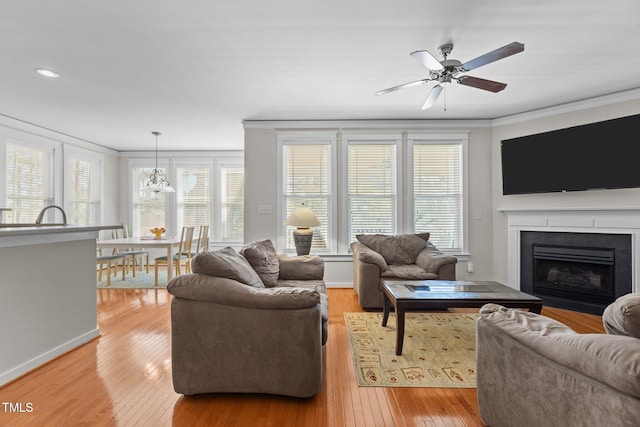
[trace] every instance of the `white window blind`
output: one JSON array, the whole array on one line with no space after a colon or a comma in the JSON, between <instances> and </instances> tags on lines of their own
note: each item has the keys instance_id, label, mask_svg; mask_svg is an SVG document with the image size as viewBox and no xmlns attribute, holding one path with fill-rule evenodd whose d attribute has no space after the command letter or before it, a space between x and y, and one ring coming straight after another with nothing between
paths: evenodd
<instances>
[{"instance_id":1,"label":"white window blind","mask_svg":"<svg viewBox=\"0 0 640 427\"><path fill-rule=\"evenodd\" d=\"M464 193L467 133L415 133L383 132L336 132L334 140L332 132L283 132L278 134L281 157L282 197L282 207L278 220L284 222L296 206L304 202L312 208L323 225L322 230L314 232L314 251L321 253L315 245L325 242L322 247L325 253L345 254L358 234L394 234L430 231L432 242L439 248L451 253L465 253L467 247L464 225L466 197ZM284 227L282 234L282 250L293 251L292 227Z\"/></svg>"},{"instance_id":2,"label":"white window blind","mask_svg":"<svg viewBox=\"0 0 640 427\"><path fill-rule=\"evenodd\" d=\"M66 202L65 209L69 224L100 224L99 214L100 210L99 184L100 164L99 160L93 160L70 157L66 162L65 175L65 198Z\"/></svg>"},{"instance_id":3,"label":"white window blind","mask_svg":"<svg viewBox=\"0 0 640 427\"><path fill-rule=\"evenodd\" d=\"M355 241L358 234L393 234L396 229L396 193L397 189L396 148L395 144L349 144L348 149L348 215L349 241Z\"/></svg>"},{"instance_id":4,"label":"white window blind","mask_svg":"<svg viewBox=\"0 0 640 427\"><path fill-rule=\"evenodd\" d=\"M202 225L209 225L210 221L211 206L210 201L210 167L206 166L199 167L180 167L176 168L176 172L177 180L176 187L178 218L178 230L181 230L183 226L194 226L196 234L198 231L198 227Z\"/></svg>"},{"instance_id":5,"label":"white window blind","mask_svg":"<svg viewBox=\"0 0 640 427\"><path fill-rule=\"evenodd\" d=\"M463 243L463 205L462 166L462 144L415 144L413 150L414 232L431 232L430 240L438 249L461 250Z\"/></svg>"},{"instance_id":6,"label":"white window blind","mask_svg":"<svg viewBox=\"0 0 640 427\"><path fill-rule=\"evenodd\" d=\"M244 239L244 168L236 166L221 166L222 193L221 195L222 211L222 239L225 241L235 241L242 242Z\"/></svg>"},{"instance_id":7,"label":"white window blind","mask_svg":"<svg viewBox=\"0 0 640 427\"><path fill-rule=\"evenodd\" d=\"M333 246L329 232L330 192L330 144L283 144L283 175L284 219L288 218L295 208L303 203L313 211L321 225L313 228L314 234L312 242L312 249L319 250L328 250ZM292 233L295 228L290 226L285 229L284 250L295 250Z\"/></svg>"},{"instance_id":8,"label":"white window blind","mask_svg":"<svg viewBox=\"0 0 640 427\"><path fill-rule=\"evenodd\" d=\"M34 222L42 209L46 206L53 204L54 199L53 192L53 150L9 142L6 147L6 207L13 209L5 213L6 222L22 223ZM45 220L50 221L50 217Z\"/></svg>"},{"instance_id":9,"label":"white window blind","mask_svg":"<svg viewBox=\"0 0 640 427\"><path fill-rule=\"evenodd\" d=\"M160 192L156 193L147 189L146 182L154 168L133 168L132 170L132 180L133 186L132 190L133 201L132 224L133 235L143 236L150 235L150 230L155 227L167 227L165 215L165 192Z\"/></svg>"}]
</instances>

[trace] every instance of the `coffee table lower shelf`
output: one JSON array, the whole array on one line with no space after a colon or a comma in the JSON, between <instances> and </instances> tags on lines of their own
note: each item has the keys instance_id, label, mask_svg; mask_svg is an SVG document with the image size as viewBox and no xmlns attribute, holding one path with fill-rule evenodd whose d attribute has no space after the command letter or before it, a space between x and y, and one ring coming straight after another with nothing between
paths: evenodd
<instances>
[{"instance_id":1,"label":"coffee table lower shelf","mask_svg":"<svg viewBox=\"0 0 640 427\"><path fill-rule=\"evenodd\" d=\"M386 326L392 305L396 311L397 324L396 355L401 355L403 346L405 315L405 311L432 310L444 310L450 308L479 308L488 303L498 304L511 308L523 308L539 314L542 308L542 303L541 299L501 284L490 281L480 281L476 282L464 281L405 281L391 280L382 282L383 300L383 315L382 326Z\"/></svg>"}]
</instances>

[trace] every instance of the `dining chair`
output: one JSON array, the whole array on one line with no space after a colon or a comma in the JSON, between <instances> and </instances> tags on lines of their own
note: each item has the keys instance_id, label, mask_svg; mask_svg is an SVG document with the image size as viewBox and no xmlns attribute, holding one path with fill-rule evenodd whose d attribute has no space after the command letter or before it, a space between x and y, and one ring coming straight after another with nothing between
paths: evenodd
<instances>
[{"instance_id":1,"label":"dining chair","mask_svg":"<svg viewBox=\"0 0 640 427\"><path fill-rule=\"evenodd\" d=\"M147 250L134 248L129 248L125 249L114 249L113 254L119 254L124 255L125 259L129 258L129 260L126 264L131 266L133 277L136 277L136 268L138 267L142 269L143 258L146 258L146 273L149 274L149 253ZM113 239L120 239L129 237L128 227L122 223L122 227L113 230ZM138 266L138 258L140 258L140 263Z\"/></svg>"},{"instance_id":2,"label":"dining chair","mask_svg":"<svg viewBox=\"0 0 640 427\"><path fill-rule=\"evenodd\" d=\"M191 261L198 253L203 252L208 250L209 246L209 225L201 225L199 228L196 250L187 249L183 254L189 254L190 258L189 262L186 263L186 269L187 273L191 273Z\"/></svg>"},{"instance_id":3,"label":"dining chair","mask_svg":"<svg viewBox=\"0 0 640 427\"><path fill-rule=\"evenodd\" d=\"M207 251L209 247L209 225L201 225L199 229L198 239L197 243L196 250L191 252L191 256L192 258L198 254L198 253Z\"/></svg>"},{"instance_id":4,"label":"dining chair","mask_svg":"<svg viewBox=\"0 0 640 427\"><path fill-rule=\"evenodd\" d=\"M98 271L98 281L102 281L102 277L104 268L106 265L107 271L106 278L107 286L111 286L111 268L114 267L113 274L114 278L117 274L118 262L121 261L122 263L122 280L125 280L125 256L120 254L102 255L101 250L97 249L96 261L99 266Z\"/></svg>"},{"instance_id":5,"label":"dining chair","mask_svg":"<svg viewBox=\"0 0 640 427\"><path fill-rule=\"evenodd\" d=\"M163 256L155 258L155 286L158 286L158 269L159 265L167 265L167 268L172 268L173 265L176 270L175 276L181 275L181 264L184 263L186 272L190 272L191 250L193 240L194 226L189 227L183 227L178 250L175 254L173 254L171 262L167 259L167 256Z\"/></svg>"}]
</instances>

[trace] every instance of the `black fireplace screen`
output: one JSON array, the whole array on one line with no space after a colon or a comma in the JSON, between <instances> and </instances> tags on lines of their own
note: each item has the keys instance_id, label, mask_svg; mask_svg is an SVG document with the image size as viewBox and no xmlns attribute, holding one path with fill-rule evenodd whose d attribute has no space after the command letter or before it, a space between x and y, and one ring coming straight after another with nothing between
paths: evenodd
<instances>
[{"instance_id":1,"label":"black fireplace screen","mask_svg":"<svg viewBox=\"0 0 640 427\"><path fill-rule=\"evenodd\" d=\"M553 246L533 245L534 277L533 289L535 293L563 298L568 298L604 304L608 304L615 299L613 282L614 278L614 271L615 251L611 249L597 249Z\"/></svg>"},{"instance_id":2,"label":"black fireplace screen","mask_svg":"<svg viewBox=\"0 0 640 427\"><path fill-rule=\"evenodd\" d=\"M601 314L605 307L619 296L631 292L633 279L632 256L632 240L630 234L521 231L520 248L520 289L524 292L540 297L545 305L596 314Z\"/></svg>"}]
</instances>

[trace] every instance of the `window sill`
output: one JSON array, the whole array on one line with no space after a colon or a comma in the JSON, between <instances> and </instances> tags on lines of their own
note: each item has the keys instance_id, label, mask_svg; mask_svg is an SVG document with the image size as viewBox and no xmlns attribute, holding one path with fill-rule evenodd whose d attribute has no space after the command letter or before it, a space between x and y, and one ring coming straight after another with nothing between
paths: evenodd
<instances>
[{"instance_id":1,"label":"window sill","mask_svg":"<svg viewBox=\"0 0 640 427\"><path fill-rule=\"evenodd\" d=\"M353 258L351 254L318 254L322 259L328 262L352 262Z\"/></svg>"},{"instance_id":2,"label":"window sill","mask_svg":"<svg viewBox=\"0 0 640 427\"><path fill-rule=\"evenodd\" d=\"M312 253L309 255L316 255L320 257L324 260L328 262L352 262L353 259L352 254L316 254ZM455 256L459 261L464 262L469 261L471 255L467 253L450 253L449 255Z\"/></svg>"}]
</instances>

